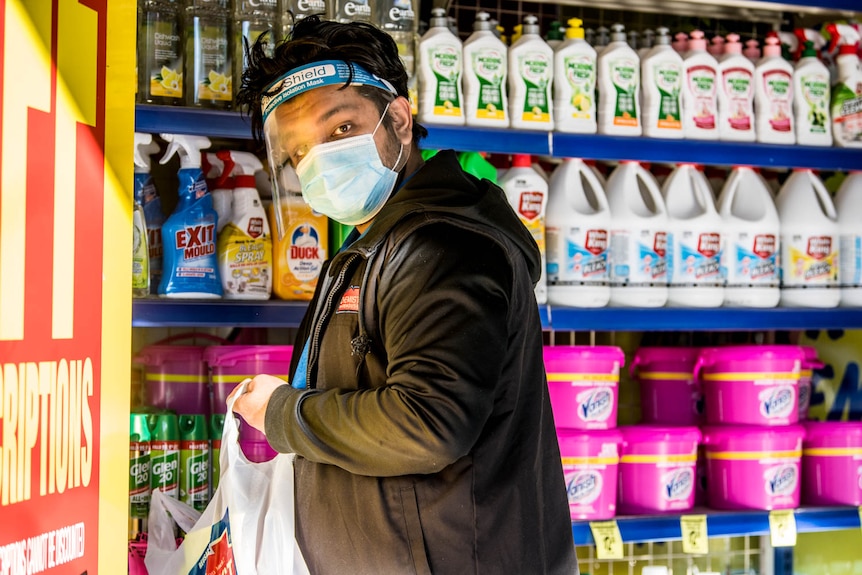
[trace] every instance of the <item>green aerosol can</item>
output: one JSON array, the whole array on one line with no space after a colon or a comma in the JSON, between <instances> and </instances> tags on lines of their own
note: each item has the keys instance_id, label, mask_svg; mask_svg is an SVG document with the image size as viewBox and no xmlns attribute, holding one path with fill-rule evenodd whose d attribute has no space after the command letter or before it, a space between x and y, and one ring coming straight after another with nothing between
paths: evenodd
<instances>
[{"instance_id":1,"label":"green aerosol can","mask_svg":"<svg viewBox=\"0 0 862 575\"><path fill-rule=\"evenodd\" d=\"M146 533L151 492L150 465L151 436L146 414L140 413L130 413L130 448L129 471L129 529L128 536L130 540L135 539L142 533Z\"/></svg>"},{"instance_id":2,"label":"green aerosol can","mask_svg":"<svg viewBox=\"0 0 862 575\"><path fill-rule=\"evenodd\" d=\"M180 438L177 414L171 412L162 411L148 417L151 432L150 473L152 490L159 489L167 496L178 500L179 490L180 448Z\"/></svg>"},{"instance_id":3,"label":"green aerosol can","mask_svg":"<svg viewBox=\"0 0 862 575\"><path fill-rule=\"evenodd\" d=\"M211 415L210 423L211 455L211 482L213 494L218 487L220 476L220 454L225 417L225 413Z\"/></svg>"},{"instance_id":4,"label":"green aerosol can","mask_svg":"<svg viewBox=\"0 0 862 575\"><path fill-rule=\"evenodd\" d=\"M180 450L180 482L179 499L199 511L204 511L211 497L209 476L210 446L206 416L199 414L184 414L179 416Z\"/></svg>"}]
</instances>

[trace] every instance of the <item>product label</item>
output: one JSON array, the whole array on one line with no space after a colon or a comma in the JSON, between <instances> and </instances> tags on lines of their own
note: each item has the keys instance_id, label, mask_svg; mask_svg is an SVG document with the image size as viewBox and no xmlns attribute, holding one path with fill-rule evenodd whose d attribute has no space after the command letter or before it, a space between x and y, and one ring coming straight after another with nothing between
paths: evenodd
<instances>
[{"instance_id":1,"label":"product label","mask_svg":"<svg viewBox=\"0 0 862 575\"><path fill-rule=\"evenodd\" d=\"M179 497L180 501L189 504L201 512L205 509L210 497L209 480L209 445L207 441L182 441L181 446L181 476Z\"/></svg>"},{"instance_id":2,"label":"product label","mask_svg":"<svg viewBox=\"0 0 862 575\"><path fill-rule=\"evenodd\" d=\"M179 494L179 472L180 464L179 442L153 442L151 451L150 464L151 490L160 489L165 495L177 499Z\"/></svg>"},{"instance_id":3,"label":"product label","mask_svg":"<svg viewBox=\"0 0 862 575\"><path fill-rule=\"evenodd\" d=\"M862 82L852 87L840 82L836 87L833 95L832 116L835 127L834 134L840 141L847 143L855 143L862 146Z\"/></svg>"},{"instance_id":4,"label":"product label","mask_svg":"<svg viewBox=\"0 0 862 575\"><path fill-rule=\"evenodd\" d=\"M571 118L576 119L593 119L595 112L595 103L594 96L596 85L596 63L595 58L587 54L578 54L565 57L563 63L565 78L569 85L571 93Z\"/></svg>"},{"instance_id":5,"label":"product label","mask_svg":"<svg viewBox=\"0 0 862 575\"><path fill-rule=\"evenodd\" d=\"M237 573L233 544L230 528L229 510L225 510L223 517L212 525L210 533L210 541L201 555L188 571L182 571L190 575L232 575Z\"/></svg>"},{"instance_id":6,"label":"product label","mask_svg":"<svg viewBox=\"0 0 862 575\"><path fill-rule=\"evenodd\" d=\"M721 235L717 232L699 233L688 230L673 234L668 257L668 276L670 284L677 287L689 287L693 286L708 287L719 287L724 283L721 271L722 243Z\"/></svg>"},{"instance_id":7,"label":"product label","mask_svg":"<svg viewBox=\"0 0 862 575\"><path fill-rule=\"evenodd\" d=\"M180 99L183 97L183 48L178 14L151 12L146 12L142 19L142 29L139 34L143 44L142 49L145 53L141 55L145 62L143 66L146 72L146 79L150 96Z\"/></svg>"},{"instance_id":8,"label":"product label","mask_svg":"<svg viewBox=\"0 0 862 575\"><path fill-rule=\"evenodd\" d=\"M582 422L606 422L612 414L614 402L614 389L610 387L598 387L581 392L575 397L578 405L578 416Z\"/></svg>"},{"instance_id":9,"label":"product label","mask_svg":"<svg viewBox=\"0 0 862 575\"><path fill-rule=\"evenodd\" d=\"M232 61L228 45L228 32L225 24L211 21L201 17L192 17L189 31L193 45L196 63L195 69L200 71L197 77L193 79L195 83L195 102L208 101L231 102L233 97L232 86Z\"/></svg>"},{"instance_id":10,"label":"product label","mask_svg":"<svg viewBox=\"0 0 862 575\"><path fill-rule=\"evenodd\" d=\"M592 504L600 497L603 485L603 479L601 471L597 469L579 469L565 475L565 479L569 505L572 507L578 507Z\"/></svg>"},{"instance_id":11,"label":"product label","mask_svg":"<svg viewBox=\"0 0 862 575\"><path fill-rule=\"evenodd\" d=\"M797 488L798 480L798 471L796 465L789 463L785 463L768 468L764 473L764 487L767 494L771 497L789 496L794 494Z\"/></svg>"},{"instance_id":12,"label":"product label","mask_svg":"<svg viewBox=\"0 0 862 575\"><path fill-rule=\"evenodd\" d=\"M287 247L285 256L290 272L293 277L302 282L309 282L317 279L327 255L320 242L320 235L317 229L311 224L301 224L289 232L290 241Z\"/></svg>"},{"instance_id":13,"label":"product label","mask_svg":"<svg viewBox=\"0 0 862 575\"><path fill-rule=\"evenodd\" d=\"M802 112L807 114L807 128L809 134L825 134L829 128L828 120L831 92L829 74L808 73L808 74L800 75L798 79L803 102L799 103Z\"/></svg>"},{"instance_id":14,"label":"product label","mask_svg":"<svg viewBox=\"0 0 862 575\"><path fill-rule=\"evenodd\" d=\"M862 287L862 237L854 234L840 235L840 264L839 271L840 283L842 287Z\"/></svg>"},{"instance_id":15,"label":"product label","mask_svg":"<svg viewBox=\"0 0 862 575\"><path fill-rule=\"evenodd\" d=\"M576 227L556 228L547 227L546 231L548 284L553 286L608 285L608 252L609 236L607 230Z\"/></svg>"},{"instance_id":16,"label":"product label","mask_svg":"<svg viewBox=\"0 0 862 575\"><path fill-rule=\"evenodd\" d=\"M476 103L476 119L483 119L504 120L506 116L506 109L503 97L503 84L505 80L507 63L505 51L494 47L479 48L472 55L471 62L475 76L479 83L479 90Z\"/></svg>"},{"instance_id":17,"label":"product label","mask_svg":"<svg viewBox=\"0 0 862 575\"><path fill-rule=\"evenodd\" d=\"M389 0L384 3L383 10L378 10L382 15L382 29L389 31L403 31L412 32L414 27L416 16L411 0Z\"/></svg>"},{"instance_id":18,"label":"product label","mask_svg":"<svg viewBox=\"0 0 862 575\"><path fill-rule=\"evenodd\" d=\"M518 69L520 77L524 84L526 93L524 101L524 106L521 112L521 120L528 122L550 122L550 100L549 95L553 66L551 58L544 52L535 51L523 54L518 57Z\"/></svg>"},{"instance_id":19,"label":"product label","mask_svg":"<svg viewBox=\"0 0 862 575\"><path fill-rule=\"evenodd\" d=\"M354 22L356 21L371 22L373 16L371 6L368 0L348 0L343 2L340 0L336 1L336 15L335 19L340 22Z\"/></svg>"},{"instance_id":20,"label":"product label","mask_svg":"<svg viewBox=\"0 0 862 575\"><path fill-rule=\"evenodd\" d=\"M235 56L237 62L242 62L242 72L247 68L248 55L244 47L246 42L252 47L264 33L265 34L263 44L264 53L268 57L272 57L275 46L275 40L273 32L267 23L258 23L247 21L240 21L237 29L239 36L235 41Z\"/></svg>"},{"instance_id":21,"label":"product label","mask_svg":"<svg viewBox=\"0 0 862 575\"><path fill-rule=\"evenodd\" d=\"M786 256L783 260L781 273L782 287L788 288L807 287L836 287L838 283L838 263L837 241L831 236L813 236L791 235L783 240L783 249Z\"/></svg>"},{"instance_id":22,"label":"product label","mask_svg":"<svg viewBox=\"0 0 862 575\"><path fill-rule=\"evenodd\" d=\"M743 68L730 68L722 72L722 88L726 97L727 104L726 119L730 130L749 131L753 129L753 105L754 91L753 76L750 70Z\"/></svg>"},{"instance_id":23,"label":"product label","mask_svg":"<svg viewBox=\"0 0 862 575\"><path fill-rule=\"evenodd\" d=\"M143 212L140 208L136 208L133 217L133 269L132 284L133 290L149 290L150 275L149 262L149 250L146 242L147 236Z\"/></svg>"},{"instance_id":24,"label":"product label","mask_svg":"<svg viewBox=\"0 0 862 575\"><path fill-rule=\"evenodd\" d=\"M157 293L158 287L161 280L163 268L163 242L161 230L162 224L164 220L164 216L161 212L161 205L160 201L155 201L155 189L153 186L153 197L149 201L145 195L144 204L144 209L145 219L147 226L147 242L149 253L149 264L151 280L150 283L152 293Z\"/></svg>"},{"instance_id":25,"label":"product label","mask_svg":"<svg viewBox=\"0 0 862 575\"><path fill-rule=\"evenodd\" d=\"M778 249L776 236L771 234L752 234L748 232L740 232L729 235L728 250L730 260L726 267L728 275L727 287L778 287L779 283Z\"/></svg>"},{"instance_id":26,"label":"product label","mask_svg":"<svg viewBox=\"0 0 862 575\"><path fill-rule=\"evenodd\" d=\"M546 252L545 247L545 219L544 212L547 198L546 193L540 190L523 190L515 194L515 209L518 214L519 218L526 227L536 242L543 257Z\"/></svg>"},{"instance_id":27,"label":"product label","mask_svg":"<svg viewBox=\"0 0 862 575\"><path fill-rule=\"evenodd\" d=\"M687 501L690 497L694 488L694 469L687 467L675 469L663 475L661 481L663 487L662 496L664 500L668 502L681 501Z\"/></svg>"},{"instance_id":28,"label":"product label","mask_svg":"<svg viewBox=\"0 0 862 575\"><path fill-rule=\"evenodd\" d=\"M667 282L667 232L643 229L638 231L620 230L612 230L609 256L610 270L610 280L612 286L631 286L646 287L665 286Z\"/></svg>"},{"instance_id":29,"label":"product label","mask_svg":"<svg viewBox=\"0 0 862 575\"><path fill-rule=\"evenodd\" d=\"M610 63L610 76L616 92L616 99L613 124L617 126L638 127L637 105L637 95L640 78L639 65L637 61L630 58L621 58Z\"/></svg>"},{"instance_id":30,"label":"product label","mask_svg":"<svg viewBox=\"0 0 862 575\"><path fill-rule=\"evenodd\" d=\"M143 519L148 517L151 488L150 481L150 458L149 447L147 443L131 442L130 450L129 481L130 515L133 519Z\"/></svg>"},{"instance_id":31,"label":"product label","mask_svg":"<svg viewBox=\"0 0 862 575\"><path fill-rule=\"evenodd\" d=\"M325 0L288 0L287 7L294 15L294 17L297 21L307 16L314 14L325 14L326 10L326 5Z\"/></svg>"},{"instance_id":32,"label":"product label","mask_svg":"<svg viewBox=\"0 0 862 575\"><path fill-rule=\"evenodd\" d=\"M687 105L692 123L694 129L712 130L716 128L717 106L717 73L714 67L699 65L687 69Z\"/></svg>"},{"instance_id":33,"label":"product label","mask_svg":"<svg viewBox=\"0 0 862 575\"><path fill-rule=\"evenodd\" d=\"M219 235L218 244L219 262L225 296L259 296L259 299L268 299L272 288L272 244L269 236L263 234L263 218L249 218L249 222L246 230L240 230L235 223L228 224Z\"/></svg>"},{"instance_id":34,"label":"product label","mask_svg":"<svg viewBox=\"0 0 862 575\"><path fill-rule=\"evenodd\" d=\"M458 117L462 115L460 98L458 89L461 70L461 51L456 45L442 45L429 49L428 56L436 81L434 116L449 116Z\"/></svg>"},{"instance_id":35,"label":"product label","mask_svg":"<svg viewBox=\"0 0 862 575\"><path fill-rule=\"evenodd\" d=\"M659 111L656 121L656 127L661 129L676 130L682 130L681 109L682 66L678 63L672 62L660 62L654 66L653 71L655 86L660 98Z\"/></svg>"},{"instance_id":36,"label":"product label","mask_svg":"<svg viewBox=\"0 0 862 575\"><path fill-rule=\"evenodd\" d=\"M769 119L769 125L772 130L783 133L792 131L792 76L785 71L778 70L764 72L763 81L768 107L765 111Z\"/></svg>"},{"instance_id":37,"label":"product label","mask_svg":"<svg viewBox=\"0 0 862 575\"><path fill-rule=\"evenodd\" d=\"M765 389L758 394L759 406L759 410L762 416L769 420L776 420L787 419L794 412L794 388L791 386L777 386Z\"/></svg>"}]
</instances>

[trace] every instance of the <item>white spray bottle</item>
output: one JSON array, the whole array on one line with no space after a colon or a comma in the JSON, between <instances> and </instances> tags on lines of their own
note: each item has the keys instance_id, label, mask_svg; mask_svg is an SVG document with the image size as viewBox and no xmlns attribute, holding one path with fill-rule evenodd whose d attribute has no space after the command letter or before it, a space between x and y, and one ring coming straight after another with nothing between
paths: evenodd
<instances>
[{"instance_id":1,"label":"white spray bottle","mask_svg":"<svg viewBox=\"0 0 862 575\"><path fill-rule=\"evenodd\" d=\"M806 39L806 30L797 28L796 33L803 48L798 61L795 66L793 79L794 91L793 105L795 118L796 142L801 145L822 146L831 146L833 142L831 126L831 86L829 70L819 59L815 42Z\"/></svg>"},{"instance_id":2,"label":"white spray bottle","mask_svg":"<svg viewBox=\"0 0 862 575\"><path fill-rule=\"evenodd\" d=\"M680 139L684 137L682 121L682 87L684 79L682 56L672 47L668 28L660 27L653 47L642 60L643 96L643 130L645 136L659 138Z\"/></svg>"},{"instance_id":3,"label":"white spray bottle","mask_svg":"<svg viewBox=\"0 0 862 575\"><path fill-rule=\"evenodd\" d=\"M150 283L151 279L150 258L147 223L143 206L147 197L155 195L155 187L150 174L151 166L150 155L159 151L159 145L153 141L152 134L134 132L134 200L133 223L133 277L132 281L133 297L147 297L150 293Z\"/></svg>"},{"instance_id":4,"label":"white spray bottle","mask_svg":"<svg viewBox=\"0 0 862 575\"><path fill-rule=\"evenodd\" d=\"M839 53L835 60L837 69L837 81L833 84L832 97L832 126L835 145L842 147L862 148L862 72L859 67L858 47L860 40L860 35L852 26L839 24L830 24L827 28L831 36L832 46L838 45Z\"/></svg>"},{"instance_id":5,"label":"white spray bottle","mask_svg":"<svg viewBox=\"0 0 862 575\"><path fill-rule=\"evenodd\" d=\"M230 151L230 159L234 167L231 173L235 180L232 202L232 218L218 236L218 257L224 296L228 299L269 299L272 291L272 240L266 213L255 186L255 173L263 169L263 165L255 155L247 152Z\"/></svg>"},{"instance_id":6,"label":"white spray bottle","mask_svg":"<svg viewBox=\"0 0 862 575\"><path fill-rule=\"evenodd\" d=\"M520 129L545 130L554 130L553 106L551 100L554 69L554 51L539 34L538 18L528 14L524 19L521 36L510 46L508 55L509 67L509 109L512 127Z\"/></svg>"},{"instance_id":7,"label":"white spray bottle","mask_svg":"<svg viewBox=\"0 0 862 575\"><path fill-rule=\"evenodd\" d=\"M596 102L597 56L595 49L586 42L581 19L570 18L565 33L566 39L557 48L554 55L554 114L556 130L569 133L593 133L597 132Z\"/></svg>"},{"instance_id":8,"label":"white spray bottle","mask_svg":"<svg viewBox=\"0 0 862 575\"><path fill-rule=\"evenodd\" d=\"M643 133L640 119L640 62L636 53L627 43L623 24L613 24L612 42L599 52L598 61L598 132L602 134L614 135L639 136Z\"/></svg>"},{"instance_id":9,"label":"white spray bottle","mask_svg":"<svg viewBox=\"0 0 862 575\"><path fill-rule=\"evenodd\" d=\"M221 232L231 218L232 200L233 191L235 184L232 174L235 166L232 159L230 150L221 150L215 153L205 153L202 157L202 169L207 180L208 187L213 198L213 205L218 215L217 232Z\"/></svg>"}]
</instances>

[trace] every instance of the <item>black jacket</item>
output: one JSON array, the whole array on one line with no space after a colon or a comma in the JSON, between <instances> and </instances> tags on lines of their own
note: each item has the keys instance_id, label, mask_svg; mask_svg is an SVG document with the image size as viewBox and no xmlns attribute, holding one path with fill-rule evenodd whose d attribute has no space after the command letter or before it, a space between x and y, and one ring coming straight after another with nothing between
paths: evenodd
<instances>
[{"instance_id":1,"label":"black jacket","mask_svg":"<svg viewBox=\"0 0 862 575\"><path fill-rule=\"evenodd\" d=\"M463 172L453 152L441 152L425 164L389 201L363 236L329 262L297 339L291 376L306 337L310 338L307 392L284 386L273 394L266 412L266 434L278 452L296 452L297 537L312 574L336 575L471 574L576 574L577 568L563 476L543 365L541 325L532 286L539 279L541 262L538 248L498 187Z\"/></svg>"}]
</instances>

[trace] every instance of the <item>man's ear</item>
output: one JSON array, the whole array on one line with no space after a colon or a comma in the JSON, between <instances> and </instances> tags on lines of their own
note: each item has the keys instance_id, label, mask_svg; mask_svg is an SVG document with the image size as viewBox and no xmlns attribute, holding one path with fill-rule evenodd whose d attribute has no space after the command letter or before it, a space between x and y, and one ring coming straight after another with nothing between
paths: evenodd
<instances>
[{"instance_id":1,"label":"man's ear","mask_svg":"<svg viewBox=\"0 0 862 575\"><path fill-rule=\"evenodd\" d=\"M389 108L393 129L400 141L405 147L410 145L413 140L412 128L413 124L413 118L409 101L404 96L400 96L391 102Z\"/></svg>"}]
</instances>

